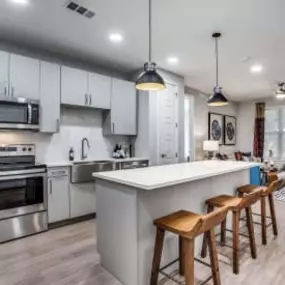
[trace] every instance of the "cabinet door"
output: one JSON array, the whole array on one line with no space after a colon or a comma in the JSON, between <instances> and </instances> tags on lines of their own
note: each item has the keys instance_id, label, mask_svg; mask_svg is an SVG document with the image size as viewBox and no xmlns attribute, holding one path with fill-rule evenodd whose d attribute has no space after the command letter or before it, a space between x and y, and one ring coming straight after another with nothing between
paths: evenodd
<instances>
[{"instance_id":1,"label":"cabinet door","mask_svg":"<svg viewBox=\"0 0 285 285\"><path fill-rule=\"evenodd\" d=\"M85 71L64 66L62 66L61 69L61 103L64 104L82 106L89 106L88 91L88 73Z\"/></svg>"},{"instance_id":2,"label":"cabinet door","mask_svg":"<svg viewBox=\"0 0 285 285\"><path fill-rule=\"evenodd\" d=\"M136 135L137 131L137 107L136 105L137 95L134 83L121 80L117 79L112 79L112 88L111 111L111 131L113 134L128 135Z\"/></svg>"},{"instance_id":3,"label":"cabinet door","mask_svg":"<svg viewBox=\"0 0 285 285\"><path fill-rule=\"evenodd\" d=\"M40 65L39 60L13 54L11 54L10 57L10 95L14 97L20 97L37 100L39 99Z\"/></svg>"},{"instance_id":4,"label":"cabinet door","mask_svg":"<svg viewBox=\"0 0 285 285\"><path fill-rule=\"evenodd\" d=\"M95 213L96 209L95 194L95 187L94 183L79 183L77 184L70 184L70 208L71 218L82 216L90 214Z\"/></svg>"},{"instance_id":5,"label":"cabinet door","mask_svg":"<svg viewBox=\"0 0 285 285\"><path fill-rule=\"evenodd\" d=\"M40 132L46 132L53 133L59 131L60 117L60 66L58 65L42 61L40 64L40 103L41 107L40 118Z\"/></svg>"},{"instance_id":6,"label":"cabinet door","mask_svg":"<svg viewBox=\"0 0 285 285\"><path fill-rule=\"evenodd\" d=\"M104 76L99 74L89 73L88 80L88 91L90 98L90 102L89 102L91 107L105 109L110 109L111 105L111 77Z\"/></svg>"},{"instance_id":7,"label":"cabinet door","mask_svg":"<svg viewBox=\"0 0 285 285\"><path fill-rule=\"evenodd\" d=\"M9 54L6 52L0 51L0 96L8 96L8 83L9 77L8 79L9 63Z\"/></svg>"},{"instance_id":8,"label":"cabinet door","mask_svg":"<svg viewBox=\"0 0 285 285\"><path fill-rule=\"evenodd\" d=\"M59 177L52 177L48 178L48 217L49 223L51 223L67 219L69 219L70 215L69 202L69 181L68 176L63 176Z\"/></svg>"}]
</instances>

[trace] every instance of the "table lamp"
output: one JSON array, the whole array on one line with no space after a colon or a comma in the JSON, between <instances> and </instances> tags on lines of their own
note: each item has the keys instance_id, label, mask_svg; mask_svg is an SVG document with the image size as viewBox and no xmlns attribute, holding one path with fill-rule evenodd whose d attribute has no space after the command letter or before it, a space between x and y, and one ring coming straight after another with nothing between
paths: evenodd
<instances>
[{"instance_id":1,"label":"table lamp","mask_svg":"<svg viewBox=\"0 0 285 285\"><path fill-rule=\"evenodd\" d=\"M219 141L209 140L208 141L204 141L203 144L203 151L205 151L205 158L211 160L213 157L215 151L219 151Z\"/></svg>"}]
</instances>

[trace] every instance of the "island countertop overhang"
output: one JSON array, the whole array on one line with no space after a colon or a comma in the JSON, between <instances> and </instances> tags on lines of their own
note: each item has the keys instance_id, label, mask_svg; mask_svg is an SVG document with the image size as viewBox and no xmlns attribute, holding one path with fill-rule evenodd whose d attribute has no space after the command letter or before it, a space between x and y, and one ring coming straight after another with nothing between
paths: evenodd
<instances>
[{"instance_id":1,"label":"island countertop overhang","mask_svg":"<svg viewBox=\"0 0 285 285\"><path fill-rule=\"evenodd\" d=\"M125 185L144 190L152 190L175 185L212 177L225 174L245 170L260 165L257 163L251 162L229 161L218 161L212 160L210 161L200 161L187 163L157 166L127 170L112 171L108 172L93 173L93 177Z\"/></svg>"}]
</instances>

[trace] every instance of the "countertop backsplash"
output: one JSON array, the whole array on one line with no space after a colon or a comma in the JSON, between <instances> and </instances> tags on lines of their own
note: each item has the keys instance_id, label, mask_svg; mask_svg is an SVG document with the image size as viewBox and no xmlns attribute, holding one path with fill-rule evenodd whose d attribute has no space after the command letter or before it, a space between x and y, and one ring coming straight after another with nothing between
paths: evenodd
<instances>
[{"instance_id":1,"label":"countertop backsplash","mask_svg":"<svg viewBox=\"0 0 285 285\"><path fill-rule=\"evenodd\" d=\"M67 107L63 107L61 110L61 121L60 132L55 134L34 133L27 131L0 131L0 144L32 143L36 145L36 160L39 162L50 163L68 161L68 154L70 147L73 147L75 152L75 160L81 160L81 140L85 137L89 140L90 148L88 151L88 160L97 159L95 160L105 159L111 157L113 148L115 144L129 145L131 139L127 136L103 136L102 127L102 111L92 109L79 109Z\"/></svg>"}]
</instances>

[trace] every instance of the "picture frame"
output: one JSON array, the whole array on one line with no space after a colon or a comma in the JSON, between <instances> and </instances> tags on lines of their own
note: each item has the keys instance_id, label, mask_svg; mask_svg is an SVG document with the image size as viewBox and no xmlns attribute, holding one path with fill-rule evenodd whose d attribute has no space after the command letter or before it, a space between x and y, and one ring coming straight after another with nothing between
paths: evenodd
<instances>
[{"instance_id":1,"label":"picture frame","mask_svg":"<svg viewBox=\"0 0 285 285\"><path fill-rule=\"evenodd\" d=\"M236 136L237 132L236 127L236 117L234 116L225 115L224 118L224 145L236 145Z\"/></svg>"},{"instance_id":2,"label":"picture frame","mask_svg":"<svg viewBox=\"0 0 285 285\"><path fill-rule=\"evenodd\" d=\"M208 114L208 139L210 140L214 140L219 141L219 143L221 146L224 142L224 115L216 113L210 112Z\"/></svg>"}]
</instances>

